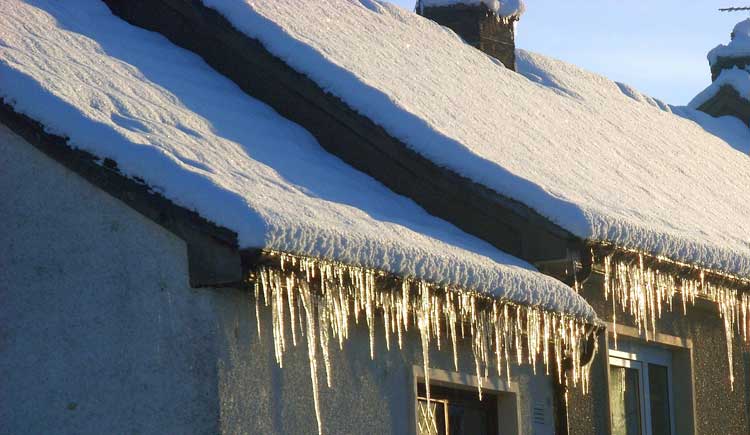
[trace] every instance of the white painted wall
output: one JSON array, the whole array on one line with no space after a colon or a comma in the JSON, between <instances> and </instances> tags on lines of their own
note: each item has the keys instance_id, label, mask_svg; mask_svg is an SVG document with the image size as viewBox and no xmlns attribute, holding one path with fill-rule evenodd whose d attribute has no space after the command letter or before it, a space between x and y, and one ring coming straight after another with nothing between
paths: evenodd
<instances>
[{"instance_id":1,"label":"white painted wall","mask_svg":"<svg viewBox=\"0 0 750 435\"><path fill-rule=\"evenodd\" d=\"M272 351L269 310L262 310L263 334L258 338L253 304L247 293L235 290L190 289L184 242L62 167L0 125L0 433L316 433L316 425L304 343L288 354L284 370L276 367ZM341 353L333 351L334 389L327 389L321 376L321 397L324 425L328 433L413 433L412 366L422 361L417 335L408 336L406 349L386 351L383 341L379 342L375 361L370 361L366 330L356 327L353 339ZM552 398L548 377L531 375L528 369L519 369L514 379L519 380L524 434L530 434L531 391L536 401ZM452 369L449 351L431 355L434 368ZM467 345L460 362L461 370L474 373Z\"/></svg>"}]
</instances>

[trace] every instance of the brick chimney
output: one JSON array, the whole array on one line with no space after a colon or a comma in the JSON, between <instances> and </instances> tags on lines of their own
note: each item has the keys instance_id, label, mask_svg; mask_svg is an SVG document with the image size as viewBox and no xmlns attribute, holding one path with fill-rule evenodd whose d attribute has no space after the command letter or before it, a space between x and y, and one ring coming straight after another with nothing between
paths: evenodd
<instances>
[{"instance_id":1,"label":"brick chimney","mask_svg":"<svg viewBox=\"0 0 750 435\"><path fill-rule=\"evenodd\" d=\"M731 34L731 41L726 45L722 44L709 51L708 58L711 69L713 83L695 97L688 105L715 117L732 116L742 120L746 125L750 125L750 93L746 85L750 79L750 18L738 23Z\"/></svg>"},{"instance_id":2,"label":"brick chimney","mask_svg":"<svg viewBox=\"0 0 750 435\"><path fill-rule=\"evenodd\" d=\"M506 17L502 16L502 2L498 0L467 0L463 3L441 0L418 0L416 6L416 12L421 15L451 29L456 33L467 43L477 48L487 54L499 60L508 68L515 71L515 23L519 18L523 5L519 2L515 2L519 7ZM487 5L495 5L495 8Z\"/></svg>"}]
</instances>

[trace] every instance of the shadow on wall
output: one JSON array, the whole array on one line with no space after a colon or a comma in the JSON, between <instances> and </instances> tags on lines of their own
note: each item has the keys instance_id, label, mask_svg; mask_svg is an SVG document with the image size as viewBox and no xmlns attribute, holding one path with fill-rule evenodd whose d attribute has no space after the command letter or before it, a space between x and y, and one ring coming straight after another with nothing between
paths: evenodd
<instances>
[{"instance_id":1,"label":"shadow on wall","mask_svg":"<svg viewBox=\"0 0 750 435\"><path fill-rule=\"evenodd\" d=\"M235 290L221 289L212 293L217 322L215 326L220 349L217 355L218 379L218 391L220 406L220 433L264 433L273 434L298 433L305 428L307 433L316 433L317 426L312 391L306 337L297 329L297 345L293 346L290 330L285 331L288 349L284 353L283 368L278 367L274 355L271 310L261 302L260 319L256 318L252 300L247 293ZM414 330L405 335L406 348L402 351L393 348L386 350L383 340L376 340L375 360L370 359L368 329L361 323L351 327L352 340L345 343L342 350L332 343L330 355L332 367L332 388L328 388L321 358L317 372L320 395L320 409L325 433L395 433L412 419L409 370L411 361L419 361L413 343L419 342ZM259 336L257 329L259 320L261 331Z\"/></svg>"}]
</instances>

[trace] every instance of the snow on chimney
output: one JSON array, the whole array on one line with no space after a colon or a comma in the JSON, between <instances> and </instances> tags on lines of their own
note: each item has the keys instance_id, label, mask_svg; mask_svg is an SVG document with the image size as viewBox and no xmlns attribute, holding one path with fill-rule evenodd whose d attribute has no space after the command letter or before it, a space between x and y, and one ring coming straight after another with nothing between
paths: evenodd
<instances>
[{"instance_id":1,"label":"snow on chimney","mask_svg":"<svg viewBox=\"0 0 750 435\"><path fill-rule=\"evenodd\" d=\"M708 58L712 74L712 83L691 101L688 106L702 111L714 117L733 116L743 121L746 125L750 125L750 18L740 22L734 27L729 44L717 46L708 53Z\"/></svg>"},{"instance_id":2,"label":"snow on chimney","mask_svg":"<svg viewBox=\"0 0 750 435\"><path fill-rule=\"evenodd\" d=\"M709 51L708 58L711 69L712 76L712 80L716 80L723 70L730 70L736 67L742 69L750 67L750 19L746 19L736 24L732 32L730 43L726 45L722 44Z\"/></svg>"},{"instance_id":3,"label":"snow on chimney","mask_svg":"<svg viewBox=\"0 0 750 435\"><path fill-rule=\"evenodd\" d=\"M455 32L466 42L500 61L508 68L515 71L515 24L526 9L522 0L417 0L416 9L417 13L442 25L449 28Z\"/></svg>"}]
</instances>

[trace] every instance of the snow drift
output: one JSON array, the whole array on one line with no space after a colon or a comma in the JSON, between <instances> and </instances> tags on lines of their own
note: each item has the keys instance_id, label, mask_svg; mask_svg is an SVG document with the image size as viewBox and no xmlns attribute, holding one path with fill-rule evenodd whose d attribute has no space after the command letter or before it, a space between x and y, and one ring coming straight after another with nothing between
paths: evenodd
<instances>
[{"instance_id":1,"label":"snow drift","mask_svg":"<svg viewBox=\"0 0 750 435\"><path fill-rule=\"evenodd\" d=\"M218 10L239 30L261 41L268 50L429 159L526 204L580 237L604 241L747 277L750 272L750 160L724 141L723 123L714 124L716 136L694 122L638 100L613 81L560 61L520 50L518 57L519 75L506 69L484 54L464 44L455 34L436 24L388 3L331 0L324 2L203 0L204 4ZM685 108L688 117L705 119Z\"/></svg>"},{"instance_id":2,"label":"snow drift","mask_svg":"<svg viewBox=\"0 0 750 435\"><path fill-rule=\"evenodd\" d=\"M17 110L43 123L50 132L70 137L70 144L104 158L114 159L125 175L140 177L170 200L238 233L241 247L260 247L327 259L487 292L494 296L594 319L596 315L587 303L562 283L538 273L529 264L508 255L430 215L409 200L399 196L325 152L308 132L282 118L268 107L244 94L238 87L209 68L199 57L172 45L163 37L134 27L112 16L104 4L93 0L11 2L0 2L0 97Z\"/></svg>"}]
</instances>

